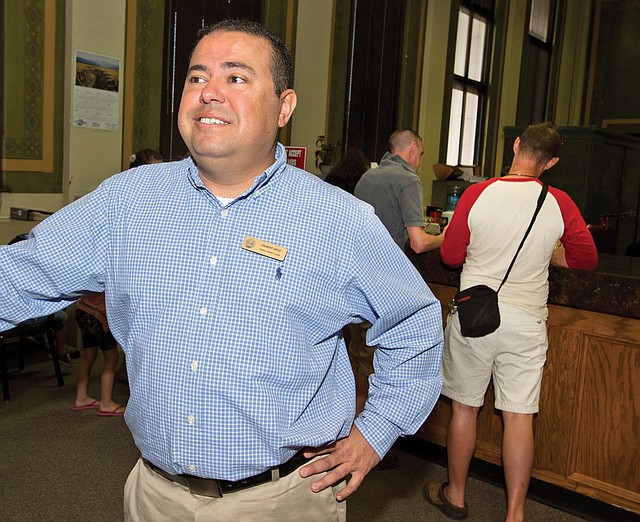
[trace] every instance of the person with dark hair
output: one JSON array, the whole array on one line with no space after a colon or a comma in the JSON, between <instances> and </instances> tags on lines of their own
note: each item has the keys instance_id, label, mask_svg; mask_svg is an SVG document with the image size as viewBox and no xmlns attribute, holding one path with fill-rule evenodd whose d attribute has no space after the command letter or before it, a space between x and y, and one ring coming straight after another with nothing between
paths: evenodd
<instances>
[{"instance_id":1,"label":"person with dark hair","mask_svg":"<svg viewBox=\"0 0 640 522\"><path fill-rule=\"evenodd\" d=\"M57 310L83 293L105 291L109 328L127 355L130 394L124 418L142 455L125 483L125 520L275 520L345 521L347 499L400 436L417 432L436 402L441 388L440 364L443 339L441 307L416 269L392 240L370 206L289 164L277 132L289 122L298 100L291 86L291 58L285 46L257 23L232 20L204 28L192 53L178 113L178 129L191 154L180 161L141 166L108 178L93 192L77 200L36 226L23 249L0 247L0 330L37 312ZM353 376L342 334L343 326L360 319L372 322L371 341L378 347L372 388L366 408L356 419Z\"/></svg>"},{"instance_id":2,"label":"person with dark hair","mask_svg":"<svg viewBox=\"0 0 640 522\"><path fill-rule=\"evenodd\" d=\"M533 160L538 164L544 164L553 160L552 166L558 160L553 158L558 158L562 140L561 136L554 126L549 122L538 124L530 125L522 134L518 140L519 150L522 155Z\"/></svg>"},{"instance_id":3,"label":"person with dark hair","mask_svg":"<svg viewBox=\"0 0 640 522\"><path fill-rule=\"evenodd\" d=\"M507 175L471 185L462 194L440 249L442 261L453 267L461 266L460 291L481 284L498 291L500 324L497 330L483 337L465 337L461 332L459 313L453 308L446 325L443 364L443 395L452 399L452 413L447 436L448 482L432 481L423 488L425 499L451 518L461 520L468 517L465 495L469 466L475 450L477 419L490 379L494 379L495 409L501 410L503 423L502 455L507 495L507 522L522 521L534 454L533 417L537 413L542 373L547 351L547 327L548 265L590 270L596 267L598 256L592 237L577 207L567 194L550 186L545 195L539 177L559 160L560 135L551 123L542 123L529 126L513 144L514 158ZM502 282L530 224L539 200L543 195L542 205L504 284Z\"/></svg>"},{"instance_id":4,"label":"person with dark hair","mask_svg":"<svg viewBox=\"0 0 640 522\"><path fill-rule=\"evenodd\" d=\"M339 187L353 195L356 184L364 173L369 169L370 163L365 155L360 149L354 148L350 148L345 153L338 163L334 166L329 174L325 177L325 182Z\"/></svg>"},{"instance_id":5,"label":"person with dark hair","mask_svg":"<svg viewBox=\"0 0 640 522\"><path fill-rule=\"evenodd\" d=\"M161 153L149 148L145 148L139 150L130 156L130 162L129 169L137 167L141 165L159 163L163 162L163 157Z\"/></svg>"}]
</instances>

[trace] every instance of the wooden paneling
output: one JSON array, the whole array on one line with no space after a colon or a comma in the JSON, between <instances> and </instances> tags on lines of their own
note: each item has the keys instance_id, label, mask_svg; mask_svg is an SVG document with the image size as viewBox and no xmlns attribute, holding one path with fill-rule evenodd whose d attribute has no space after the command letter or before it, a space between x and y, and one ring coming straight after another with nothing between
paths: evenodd
<instances>
[{"instance_id":1,"label":"wooden paneling","mask_svg":"<svg viewBox=\"0 0 640 522\"><path fill-rule=\"evenodd\" d=\"M561 327L548 326L548 340L550 348L547 355L547 361L544 367L540 401L540 412L534 419L536 467L563 475L568 473L569 444L574 427L573 419L566 415L558 415L559 412L576 410L576 378L578 374L580 337L580 333Z\"/></svg>"},{"instance_id":2,"label":"wooden paneling","mask_svg":"<svg viewBox=\"0 0 640 522\"><path fill-rule=\"evenodd\" d=\"M550 305L548 322L549 348L542 383L539 414L534 419L535 443L534 477L581 493L640 514L640 468L636 465L640 460L640 320ZM493 408L493 392L491 385L478 419L478 441L476 457L500 465L502 423L499 414ZM442 397L433 412L417 435L444 446L450 414L450 401ZM444 309L457 289L429 282L430 288L441 301Z\"/></svg>"},{"instance_id":3,"label":"wooden paneling","mask_svg":"<svg viewBox=\"0 0 640 522\"><path fill-rule=\"evenodd\" d=\"M640 462L640 446L637 441L640 431L640 418L636 415L640 408L640 371L640 345L612 339L586 335L583 344L585 352L582 385L579 399L577 425L575 435L573 472L624 489L630 489L640 484L640 467L630 464Z\"/></svg>"}]
</instances>

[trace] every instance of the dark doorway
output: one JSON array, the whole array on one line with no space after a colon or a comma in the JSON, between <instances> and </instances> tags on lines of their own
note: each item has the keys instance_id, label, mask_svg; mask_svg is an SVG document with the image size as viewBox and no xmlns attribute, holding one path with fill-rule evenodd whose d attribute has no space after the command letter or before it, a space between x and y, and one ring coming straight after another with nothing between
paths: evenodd
<instances>
[{"instance_id":1,"label":"dark doorway","mask_svg":"<svg viewBox=\"0 0 640 522\"><path fill-rule=\"evenodd\" d=\"M177 115L184 81L188 67L189 56L198 30L205 25L210 24L229 17L244 18L261 22L263 0L167 0L166 5L164 62L163 63L162 113L160 135L160 149L165 160L176 160L189 153L180 136L177 125Z\"/></svg>"},{"instance_id":2,"label":"dark doorway","mask_svg":"<svg viewBox=\"0 0 640 522\"><path fill-rule=\"evenodd\" d=\"M344 135L346 139L345 148L360 148L370 160L378 161L387 149L388 138L398 124L398 98L401 91L401 78L405 6L405 0L361 0L353 4L353 25L350 73L350 91L347 95L347 102Z\"/></svg>"}]
</instances>

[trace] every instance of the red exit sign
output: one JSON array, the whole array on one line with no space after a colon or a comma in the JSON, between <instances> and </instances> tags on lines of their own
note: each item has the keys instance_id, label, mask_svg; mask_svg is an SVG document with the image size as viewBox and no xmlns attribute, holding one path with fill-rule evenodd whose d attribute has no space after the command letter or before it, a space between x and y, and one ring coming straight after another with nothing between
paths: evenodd
<instances>
[{"instance_id":1,"label":"red exit sign","mask_svg":"<svg viewBox=\"0 0 640 522\"><path fill-rule=\"evenodd\" d=\"M300 169L305 170L306 162L306 147L301 147L285 146L286 151L287 155L287 163Z\"/></svg>"}]
</instances>

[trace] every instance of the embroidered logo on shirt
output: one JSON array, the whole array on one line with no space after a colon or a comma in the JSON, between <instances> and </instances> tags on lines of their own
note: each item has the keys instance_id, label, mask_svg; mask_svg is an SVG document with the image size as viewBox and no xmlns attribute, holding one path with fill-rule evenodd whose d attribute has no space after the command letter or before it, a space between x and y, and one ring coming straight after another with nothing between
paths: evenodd
<instances>
[{"instance_id":1,"label":"embroidered logo on shirt","mask_svg":"<svg viewBox=\"0 0 640 522\"><path fill-rule=\"evenodd\" d=\"M288 251L287 248L280 246L255 238L248 236L246 236L243 241L242 246L243 249L274 259L281 261L285 259Z\"/></svg>"}]
</instances>

